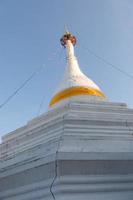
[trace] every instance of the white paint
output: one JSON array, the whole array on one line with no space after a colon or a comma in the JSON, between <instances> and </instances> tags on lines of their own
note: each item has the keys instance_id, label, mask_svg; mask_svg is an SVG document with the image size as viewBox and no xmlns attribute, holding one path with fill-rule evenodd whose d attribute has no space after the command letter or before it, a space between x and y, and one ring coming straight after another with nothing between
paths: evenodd
<instances>
[{"instance_id":1,"label":"white paint","mask_svg":"<svg viewBox=\"0 0 133 200\"><path fill-rule=\"evenodd\" d=\"M94 88L98 90L100 90L100 88L90 79L80 70L79 65L77 59L74 54L74 49L73 45L69 39L67 42L66 48L67 50L67 64L65 72L64 77L59 87L55 92L55 94L56 94L61 91L68 88L76 86L80 86Z\"/></svg>"},{"instance_id":2,"label":"white paint","mask_svg":"<svg viewBox=\"0 0 133 200\"><path fill-rule=\"evenodd\" d=\"M54 196L55 194L57 200L66 200L70 199L74 200L106 200L104 199L113 200L133 200L133 173L130 172L133 167L128 163L133 161L133 110L126 107L126 104L100 101L90 101L84 96L81 98L71 97L58 106L51 109L46 113L30 121L24 127L14 131L4 136L2 144L0 146L0 195L0 199L5 200L31 200L42 199L51 200L52 196L50 192L50 186L55 176L55 159L57 158L58 173L53 188ZM126 173L122 174L118 173L119 166L117 166L117 172L113 169L114 174L87 174L88 169L85 164L81 169L82 162L93 162L97 161L101 163L107 162L106 163L101 170L108 170L108 162L112 160L118 162L124 161L126 166L124 169ZM20 174L23 174L18 179L18 183L14 188L10 188L6 190L1 190L4 183L4 178L7 178L7 182L13 184L14 178ZM47 178L42 181L38 178L41 177L40 171L38 168L46 165L47 170L43 170L43 175L47 174ZM69 169L59 166L59 162L68 162ZM38 180L29 184L26 182L35 177ZM68 170L67 173L72 175L59 175L64 170ZM71 167L71 161L80 163ZM18 186L22 181L27 183L24 185ZM70 172L78 171L79 174L74 174ZM56 156L56 151L59 146L58 153ZM34 174L29 172L34 169ZM85 173L85 174L80 174L80 170ZM28 175L24 175L25 173L29 173L29 178ZM47 167L51 163L51 167Z\"/></svg>"}]
</instances>

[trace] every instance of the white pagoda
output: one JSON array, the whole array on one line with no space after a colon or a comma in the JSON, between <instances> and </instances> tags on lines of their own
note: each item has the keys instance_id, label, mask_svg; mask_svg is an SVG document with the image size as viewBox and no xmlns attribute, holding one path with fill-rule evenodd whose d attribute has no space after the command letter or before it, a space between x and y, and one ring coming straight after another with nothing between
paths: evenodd
<instances>
[{"instance_id":1,"label":"white pagoda","mask_svg":"<svg viewBox=\"0 0 133 200\"><path fill-rule=\"evenodd\" d=\"M60 86L54 94L50 102L48 111L40 116L30 121L24 126L4 136L0 145L0 200L90 200L133 200L133 109L128 109L125 103L113 103L108 101L101 89L80 70L77 60L74 54L74 46L76 43L76 38L70 32L66 32L61 39L61 44L67 49L67 64L65 74Z\"/></svg>"}]
</instances>

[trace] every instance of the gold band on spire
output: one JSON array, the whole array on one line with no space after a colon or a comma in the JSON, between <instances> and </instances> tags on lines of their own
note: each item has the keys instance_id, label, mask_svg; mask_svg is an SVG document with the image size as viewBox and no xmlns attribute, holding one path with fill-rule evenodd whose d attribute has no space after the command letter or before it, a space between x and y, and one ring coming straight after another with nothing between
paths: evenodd
<instances>
[{"instance_id":1,"label":"gold band on spire","mask_svg":"<svg viewBox=\"0 0 133 200\"><path fill-rule=\"evenodd\" d=\"M81 86L73 86L75 87L71 87L59 92L59 93L56 94L51 100L49 104L49 106L51 106L60 101L66 98L77 95L87 95L98 96L104 98L105 98L105 96L101 91L94 88L87 87Z\"/></svg>"}]
</instances>

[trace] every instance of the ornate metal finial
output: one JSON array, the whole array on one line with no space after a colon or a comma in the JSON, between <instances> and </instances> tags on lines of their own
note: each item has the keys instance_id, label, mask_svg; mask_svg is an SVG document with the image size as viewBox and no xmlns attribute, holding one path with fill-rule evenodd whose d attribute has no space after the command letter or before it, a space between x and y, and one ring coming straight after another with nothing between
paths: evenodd
<instances>
[{"instance_id":1,"label":"ornate metal finial","mask_svg":"<svg viewBox=\"0 0 133 200\"><path fill-rule=\"evenodd\" d=\"M70 32L66 31L60 40L62 46L66 47L66 44L69 39L74 46L76 43L76 37L71 34Z\"/></svg>"}]
</instances>

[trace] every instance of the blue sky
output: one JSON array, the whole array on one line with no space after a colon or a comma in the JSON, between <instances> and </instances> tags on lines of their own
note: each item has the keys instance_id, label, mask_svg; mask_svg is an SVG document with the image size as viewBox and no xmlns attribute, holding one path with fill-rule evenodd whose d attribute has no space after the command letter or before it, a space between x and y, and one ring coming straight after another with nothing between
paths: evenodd
<instances>
[{"instance_id":1,"label":"blue sky","mask_svg":"<svg viewBox=\"0 0 133 200\"><path fill-rule=\"evenodd\" d=\"M44 101L40 113L46 112L49 101L54 91L62 78L65 66L65 51L60 45L59 40L63 33L65 24L67 24L68 28L77 38L77 44L75 49L81 69L99 85L110 101L117 102L126 102L129 107L133 107L133 80L127 77L87 52L84 47L86 47L90 49L100 56L106 59L123 70L133 75L133 0L0 0L0 104L19 86L21 85L23 81L29 77L31 73L44 64L44 69L35 77L5 106L0 111L0 136L23 125L38 114L39 106L44 97Z\"/></svg>"}]
</instances>

